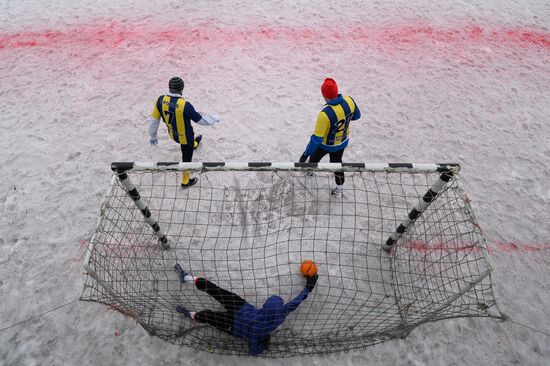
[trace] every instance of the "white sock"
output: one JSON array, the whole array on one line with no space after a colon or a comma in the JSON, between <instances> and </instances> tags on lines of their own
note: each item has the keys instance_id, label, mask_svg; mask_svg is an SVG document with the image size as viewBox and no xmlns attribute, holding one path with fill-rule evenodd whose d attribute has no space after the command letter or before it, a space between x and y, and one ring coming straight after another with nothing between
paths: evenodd
<instances>
[{"instance_id":1,"label":"white sock","mask_svg":"<svg viewBox=\"0 0 550 366\"><path fill-rule=\"evenodd\" d=\"M194 283L196 278L196 277L189 275L185 275L184 278L185 282Z\"/></svg>"},{"instance_id":2,"label":"white sock","mask_svg":"<svg viewBox=\"0 0 550 366\"><path fill-rule=\"evenodd\" d=\"M337 185L335 189L334 190L335 193L342 193L343 191L343 186L341 185Z\"/></svg>"}]
</instances>

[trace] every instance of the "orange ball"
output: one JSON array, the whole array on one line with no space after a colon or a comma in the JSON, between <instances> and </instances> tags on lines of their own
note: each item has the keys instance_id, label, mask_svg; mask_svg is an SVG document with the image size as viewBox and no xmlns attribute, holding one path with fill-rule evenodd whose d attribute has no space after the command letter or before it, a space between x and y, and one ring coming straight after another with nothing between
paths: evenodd
<instances>
[{"instance_id":1,"label":"orange ball","mask_svg":"<svg viewBox=\"0 0 550 366\"><path fill-rule=\"evenodd\" d=\"M308 259L303 261L300 267L300 269L301 273L305 276L309 276L311 277L317 274L317 267L315 263L311 260Z\"/></svg>"}]
</instances>

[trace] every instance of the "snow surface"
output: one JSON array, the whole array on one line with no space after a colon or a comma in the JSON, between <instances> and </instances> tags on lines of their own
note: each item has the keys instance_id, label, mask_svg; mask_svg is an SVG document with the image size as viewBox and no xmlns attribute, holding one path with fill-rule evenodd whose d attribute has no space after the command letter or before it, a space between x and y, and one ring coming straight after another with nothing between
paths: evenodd
<instances>
[{"instance_id":1,"label":"snow surface","mask_svg":"<svg viewBox=\"0 0 550 366\"><path fill-rule=\"evenodd\" d=\"M311 1L137 1L124 3L107 1L2 1L0 8L0 211L0 365L119 365L209 364L398 365L550 365L550 183L550 4L546 1L372 1L315 2ZM302 154L322 103L319 87L324 77L335 77L343 93L354 96L364 116L354 127L345 160L361 162L459 162L462 166L461 178L486 237L496 269L493 275L497 300L512 321L501 322L490 319L458 319L422 325L406 339L392 341L360 351L327 356L274 360L218 356L172 345L150 336L134 321L99 304L77 302L83 286L82 256L95 226L104 191L110 183L110 161L169 161L179 159L179 149L161 129L159 147L149 147L146 120L156 96L166 91L167 79L178 74L186 81L185 94L200 112L220 114L223 123L212 128L197 127L205 139L194 160L215 161L294 161Z\"/></svg>"}]
</instances>

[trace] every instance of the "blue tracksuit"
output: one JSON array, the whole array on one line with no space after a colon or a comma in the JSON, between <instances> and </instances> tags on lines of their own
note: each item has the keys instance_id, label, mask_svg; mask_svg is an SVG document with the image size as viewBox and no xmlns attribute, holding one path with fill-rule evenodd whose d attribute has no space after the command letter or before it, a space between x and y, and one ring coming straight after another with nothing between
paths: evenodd
<instances>
[{"instance_id":1,"label":"blue tracksuit","mask_svg":"<svg viewBox=\"0 0 550 366\"><path fill-rule=\"evenodd\" d=\"M280 325L284 322L288 314L296 309L302 301L306 299L310 291L305 287L293 300L285 305L282 298L276 295L270 296L263 305L261 309L256 309L253 305L246 303L239 308L235 314L233 334L235 336L247 339L249 351L250 355L256 355L265 350L266 345L259 342L268 336Z\"/></svg>"}]
</instances>

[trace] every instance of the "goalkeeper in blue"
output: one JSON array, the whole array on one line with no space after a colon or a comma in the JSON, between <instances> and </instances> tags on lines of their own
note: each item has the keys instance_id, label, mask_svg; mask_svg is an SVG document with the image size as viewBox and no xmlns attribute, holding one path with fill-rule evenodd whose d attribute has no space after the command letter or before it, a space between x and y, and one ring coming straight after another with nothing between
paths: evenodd
<instances>
[{"instance_id":1,"label":"goalkeeper in blue","mask_svg":"<svg viewBox=\"0 0 550 366\"><path fill-rule=\"evenodd\" d=\"M157 132L161 117L166 126L170 137L170 138L180 145L182 154L182 162L192 162L193 152L199 145L203 136L199 135L195 136L191 121L203 126L211 126L221 121L217 115L203 116L195 110L192 104L185 99L182 95L184 87L184 81L178 77L172 77L169 82L169 93L158 97L151 115L148 119L150 142L151 145L158 145ZM189 171L183 171L182 176L181 187L186 188L190 187L197 183L198 178L190 178Z\"/></svg>"},{"instance_id":2,"label":"goalkeeper in blue","mask_svg":"<svg viewBox=\"0 0 550 366\"><path fill-rule=\"evenodd\" d=\"M181 282L194 283L197 289L204 291L223 305L226 311L214 311L209 309L196 312L191 311L182 306L177 306L176 311L199 323L205 323L236 337L243 338L247 340L250 355L257 355L269 347L272 332L285 321L286 317L302 303L314 289L318 275L306 276L306 284L303 290L292 300L285 304L281 296L273 295L268 298L259 310L236 294L221 288L215 284L203 278L190 276L177 263L174 268L178 274Z\"/></svg>"},{"instance_id":3,"label":"goalkeeper in blue","mask_svg":"<svg viewBox=\"0 0 550 366\"><path fill-rule=\"evenodd\" d=\"M329 154L331 163L341 163L344 150L348 146L350 133L350 122L361 118L361 113L354 100L350 97L339 94L336 82L330 78L326 78L321 87L321 91L326 103L326 105L319 114L317 119L314 133L311 137L305 151L300 158L299 161L303 163L309 158L309 163L318 163L325 155ZM335 172L336 187L331 193L335 196L341 196L343 192L343 186L345 179L343 172Z\"/></svg>"}]
</instances>

